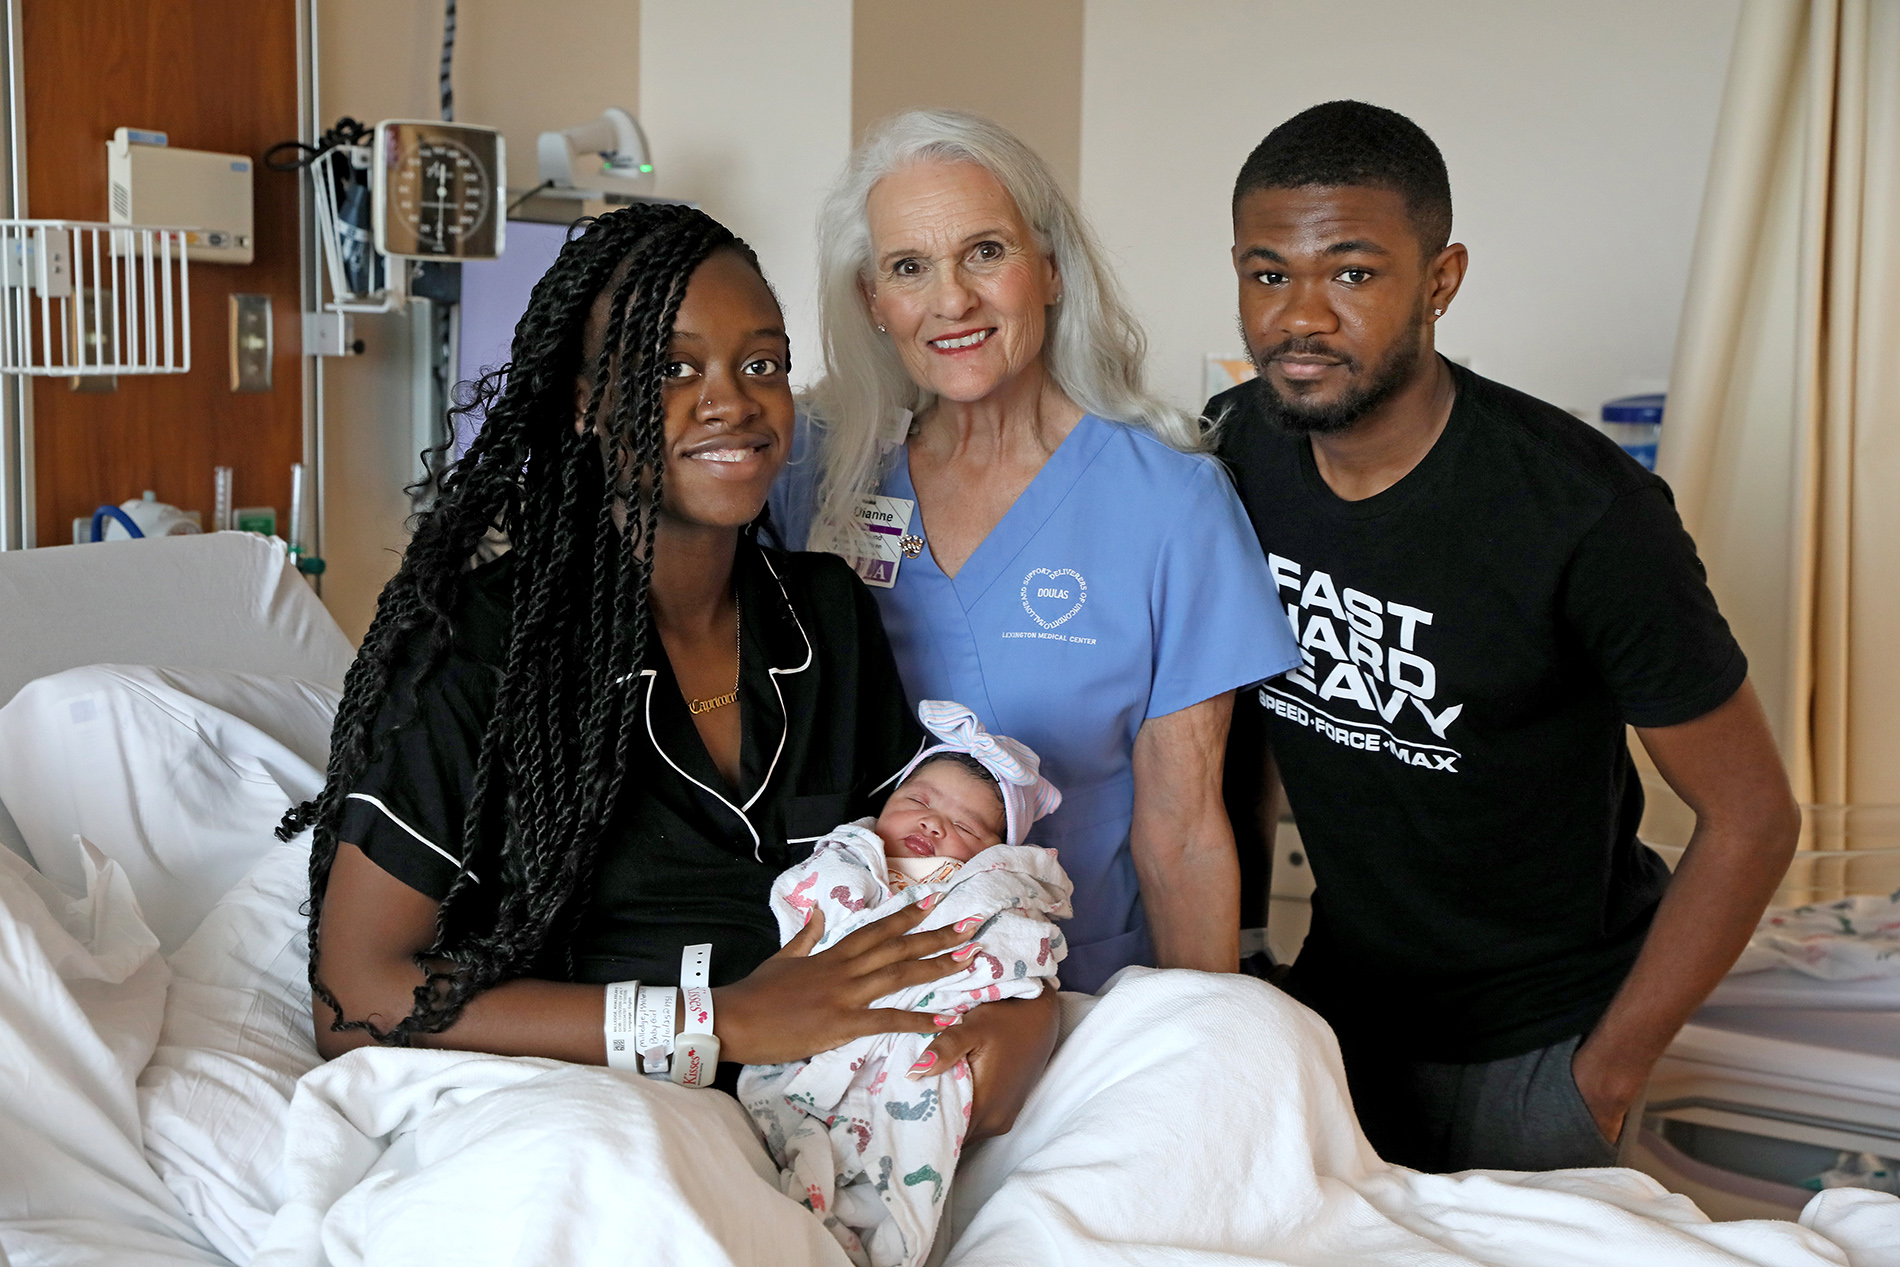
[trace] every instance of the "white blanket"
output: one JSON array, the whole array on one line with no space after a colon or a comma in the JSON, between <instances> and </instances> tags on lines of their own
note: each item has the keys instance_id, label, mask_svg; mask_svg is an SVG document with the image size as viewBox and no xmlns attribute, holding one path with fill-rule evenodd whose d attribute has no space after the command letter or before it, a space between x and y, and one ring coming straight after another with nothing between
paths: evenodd
<instances>
[{"instance_id":1,"label":"white blanket","mask_svg":"<svg viewBox=\"0 0 1900 1267\"><path fill-rule=\"evenodd\" d=\"M1404 1264L1408 1267L1562 1267L1569 1264L1798 1267L1900 1265L1900 1204L1808 1209L1817 1231L1773 1221L1711 1223L1688 1201L1632 1170L1607 1169L1528 1174L1486 1171L1439 1177L1385 1165L1371 1150L1351 1113L1335 1041L1317 1016L1264 984L1232 976L1128 969L1098 1001L1066 995L1068 1032L1013 1132L967 1152L953 1196L954 1267L1018 1264L1169 1264L1173 1267L1223 1267L1252 1262L1294 1265ZM1884 1210L1885 1233L1864 1232L1867 1255L1847 1255L1852 1228L1835 1243L1822 1233L1861 1218L1878 1227Z\"/></svg>"},{"instance_id":2,"label":"white blanket","mask_svg":"<svg viewBox=\"0 0 1900 1267\"><path fill-rule=\"evenodd\" d=\"M1242 977L1130 969L1101 999L1064 995L1067 1037L1012 1133L970 1151L953 1192L951 1267L1073 1264L1077 1267L1402 1264L1406 1267L1663 1267L1893 1267L1900 1262L1900 1201L1877 1193L1821 1193L1800 1225L1770 1221L1711 1223L1689 1202L1631 1170L1425 1175L1380 1163L1354 1124L1332 1036L1313 1014L1271 988ZM558 1062L430 1052L361 1051L305 1078L290 1114L285 1203L253 1263L273 1267L431 1262L794 1267L845 1261L820 1221L778 1191L770 1161L729 1098Z\"/></svg>"},{"instance_id":3,"label":"white blanket","mask_svg":"<svg viewBox=\"0 0 1900 1267\"><path fill-rule=\"evenodd\" d=\"M11 852L0 850L0 1258L17 1267L205 1265L221 1262L144 1159L134 1080L156 1045L169 974L120 869L90 848L81 848L83 897L70 899Z\"/></svg>"},{"instance_id":4,"label":"white blanket","mask_svg":"<svg viewBox=\"0 0 1900 1267\"><path fill-rule=\"evenodd\" d=\"M769 1160L731 1099L549 1062L422 1052L366 1052L295 1079L311 1057L301 986L299 850L273 852L175 959L175 990L120 870L82 849L84 897L71 898L0 850L0 1251L14 1267L193 1267L251 1260L260 1235L277 1261L523 1263L840 1265L842 1252L816 1219L777 1191ZM1354 1125L1331 1036L1315 1017L1272 989L1242 978L1131 970L1101 999L1064 995L1065 1039L1011 1134L968 1153L952 1195L953 1266L1030 1263L1234 1267L1238 1264L1561 1264L1900 1267L1900 1199L1840 1189L1816 1195L1798 1226L1768 1222L1713 1224L1633 1171L1427 1176L1378 1163ZM133 1082L150 1060L143 1102Z\"/></svg>"},{"instance_id":5,"label":"white blanket","mask_svg":"<svg viewBox=\"0 0 1900 1267\"><path fill-rule=\"evenodd\" d=\"M273 842L272 833L286 808L321 791L338 692L300 680L204 670L94 664L38 679L0 709L0 793L39 871L71 892L79 892L83 865L71 842L82 835L123 868L166 955L173 952Z\"/></svg>"},{"instance_id":6,"label":"white blanket","mask_svg":"<svg viewBox=\"0 0 1900 1267\"><path fill-rule=\"evenodd\" d=\"M816 1217L778 1192L777 1177L736 1102L721 1093L689 1090L632 1074L544 1060L440 1052L367 1049L332 1062L302 1080L290 1114L283 1180L287 1198L251 1262L252 1267L412 1267L416 1264L562 1264L631 1267L636 1264L844 1264L843 1253Z\"/></svg>"}]
</instances>

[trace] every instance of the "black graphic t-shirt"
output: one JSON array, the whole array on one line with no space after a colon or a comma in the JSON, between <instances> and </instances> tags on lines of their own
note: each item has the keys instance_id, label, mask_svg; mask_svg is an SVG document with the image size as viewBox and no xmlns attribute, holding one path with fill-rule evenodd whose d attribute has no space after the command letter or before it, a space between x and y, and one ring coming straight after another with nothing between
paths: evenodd
<instances>
[{"instance_id":1,"label":"black graphic t-shirt","mask_svg":"<svg viewBox=\"0 0 1900 1267\"><path fill-rule=\"evenodd\" d=\"M1453 365L1458 395L1446 429L1427 456L1394 487L1356 503L1336 497L1318 472L1309 441L1284 433L1261 412L1253 382L1217 396L1208 406L1306 663L1256 693L1317 884L1312 929L1288 986L1331 1021L1343 1041L1421 1060L1477 1062L1518 1054L1581 1032L1602 1012L1636 956L1668 876L1662 861L1635 838L1644 802L1623 726L1662 727L1696 719L1728 700L1746 677L1746 663L1715 603L1666 485L1586 424L1556 408Z\"/></svg>"}]
</instances>

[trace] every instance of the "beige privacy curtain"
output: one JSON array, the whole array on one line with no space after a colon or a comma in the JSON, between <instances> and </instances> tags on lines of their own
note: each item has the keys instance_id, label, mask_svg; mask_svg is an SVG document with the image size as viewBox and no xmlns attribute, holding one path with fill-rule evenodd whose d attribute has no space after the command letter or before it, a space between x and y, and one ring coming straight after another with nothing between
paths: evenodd
<instances>
[{"instance_id":1,"label":"beige privacy curtain","mask_svg":"<svg viewBox=\"0 0 1900 1267\"><path fill-rule=\"evenodd\" d=\"M1714 591L1746 651L1800 801L1832 805L1900 804L1900 0L1744 0L1677 343L1659 462L1709 570ZM1645 828L1667 844L1686 840L1683 806L1664 793ZM1900 845L1865 833L1830 847Z\"/></svg>"}]
</instances>

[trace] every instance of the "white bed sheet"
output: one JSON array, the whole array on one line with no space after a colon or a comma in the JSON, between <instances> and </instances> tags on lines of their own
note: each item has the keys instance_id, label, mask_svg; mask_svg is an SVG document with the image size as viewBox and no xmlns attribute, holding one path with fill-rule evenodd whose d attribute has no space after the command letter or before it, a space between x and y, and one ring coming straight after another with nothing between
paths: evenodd
<instances>
[{"instance_id":1,"label":"white bed sheet","mask_svg":"<svg viewBox=\"0 0 1900 1267\"><path fill-rule=\"evenodd\" d=\"M39 871L72 894L84 888L84 861L73 841L87 839L123 868L166 955L177 949L223 893L273 844L272 833L287 808L320 792L338 691L298 679L212 670L96 665L67 670L29 683L0 710L0 793Z\"/></svg>"},{"instance_id":2,"label":"white bed sheet","mask_svg":"<svg viewBox=\"0 0 1900 1267\"><path fill-rule=\"evenodd\" d=\"M289 563L284 543L244 533L212 534L0 553L0 706L6 705L26 683L72 668L97 664L153 665L294 678L336 692L355 653L306 580ZM30 860L33 856L0 791L0 846ZM199 914L227 886L221 883L196 899ZM9 765L8 753L0 749L0 775ZM77 882L77 868L67 869L66 884Z\"/></svg>"},{"instance_id":3,"label":"white bed sheet","mask_svg":"<svg viewBox=\"0 0 1900 1267\"><path fill-rule=\"evenodd\" d=\"M147 1159L210 1243L234 1262L248 1262L286 1194L283 1183L285 1128L298 1081L321 1063L311 1031L306 926L299 909L307 890L308 843L277 846L218 905L170 961L173 977L157 1046L137 1082Z\"/></svg>"},{"instance_id":4,"label":"white bed sheet","mask_svg":"<svg viewBox=\"0 0 1900 1267\"><path fill-rule=\"evenodd\" d=\"M153 935L144 927L124 872L95 852L87 855L86 895L71 900L11 853L0 853L0 1248L15 1267L150 1267L223 1263L145 1160L134 1080L156 1045L169 976Z\"/></svg>"}]
</instances>

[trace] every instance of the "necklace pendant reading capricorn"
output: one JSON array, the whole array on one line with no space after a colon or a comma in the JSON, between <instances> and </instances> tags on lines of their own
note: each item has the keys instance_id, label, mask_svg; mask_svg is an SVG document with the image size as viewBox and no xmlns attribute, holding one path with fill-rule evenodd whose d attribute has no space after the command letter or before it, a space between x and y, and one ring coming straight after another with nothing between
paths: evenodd
<instances>
[{"instance_id":1,"label":"necklace pendant reading capricorn","mask_svg":"<svg viewBox=\"0 0 1900 1267\"><path fill-rule=\"evenodd\" d=\"M733 688L725 694L708 698L688 698L689 713L696 716L734 704L738 697L738 690L742 667L742 617L737 610L737 605L735 600L735 674Z\"/></svg>"}]
</instances>

